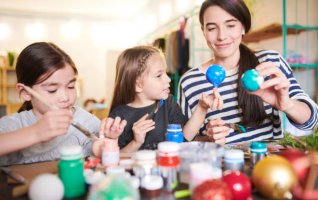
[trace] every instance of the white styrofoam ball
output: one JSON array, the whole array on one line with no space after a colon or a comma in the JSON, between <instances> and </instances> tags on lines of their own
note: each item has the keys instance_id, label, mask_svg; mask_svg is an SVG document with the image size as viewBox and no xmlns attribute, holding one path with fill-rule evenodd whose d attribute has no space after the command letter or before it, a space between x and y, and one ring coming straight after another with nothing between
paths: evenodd
<instances>
[{"instance_id":1,"label":"white styrofoam ball","mask_svg":"<svg viewBox=\"0 0 318 200\"><path fill-rule=\"evenodd\" d=\"M30 199L33 200L60 200L63 198L64 194L64 187L62 182L58 177L58 176L51 174L42 174L38 176L31 182L28 193Z\"/></svg>"}]
</instances>

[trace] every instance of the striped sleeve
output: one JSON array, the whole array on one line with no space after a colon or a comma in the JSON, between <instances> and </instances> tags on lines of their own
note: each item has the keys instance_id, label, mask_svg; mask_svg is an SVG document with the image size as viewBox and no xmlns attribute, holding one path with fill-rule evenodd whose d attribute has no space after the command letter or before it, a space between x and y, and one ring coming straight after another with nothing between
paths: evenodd
<instances>
[{"instance_id":1,"label":"striped sleeve","mask_svg":"<svg viewBox=\"0 0 318 200\"><path fill-rule=\"evenodd\" d=\"M290 122L296 127L303 130L312 130L318 123L318 107L316 103L303 91L296 79L293 75L292 70L286 61L280 56L279 55L280 63L281 67L280 68L282 71L286 76L290 82L289 93L290 98L306 103L310 108L311 110L311 115L310 117L305 123L301 124L294 123L293 121L289 119Z\"/></svg>"}]
</instances>

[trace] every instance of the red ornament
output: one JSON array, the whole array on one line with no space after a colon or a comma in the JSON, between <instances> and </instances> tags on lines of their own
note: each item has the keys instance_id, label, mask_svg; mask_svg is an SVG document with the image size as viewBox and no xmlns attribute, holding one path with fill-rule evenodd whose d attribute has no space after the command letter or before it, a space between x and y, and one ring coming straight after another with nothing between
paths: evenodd
<instances>
[{"instance_id":1,"label":"red ornament","mask_svg":"<svg viewBox=\"0 0 318 200\"><path fill-rule=\"evenodd\" d=\"M231 191L232 192L233 200L246 200L251 199L251 193L252 189L251 182L250 178L248 177L244 174L238 171L234 172L229 172L225 174L224 175L222 179L227 184Z\"/></svg>"},{"instance_id":2,"label":"red ornament","mask_svg":"<svg viewBox=\"0 0 318 200\"><path fill-rule=\"evenodd\" d=\"M299 182L302 186L304 186L309 170L310 161L308 156L302 151L294 148L289 148L287 149L282 151L277 155L279 155L287 159L291 164L297 175Z\"/></svg>"},{"instance_id":3,"label":"red ornament","mask_svg":"<svg viewBox=\"0 0 318 200\"><path fill-rule=\"evenodd\" d=\"M232 199L232 195L228 188L227 184L220 179L210 179L212 180L208 180L202 183L195 188L193 192L193 200L230 200Z\"/></svg>"}]
</instances>

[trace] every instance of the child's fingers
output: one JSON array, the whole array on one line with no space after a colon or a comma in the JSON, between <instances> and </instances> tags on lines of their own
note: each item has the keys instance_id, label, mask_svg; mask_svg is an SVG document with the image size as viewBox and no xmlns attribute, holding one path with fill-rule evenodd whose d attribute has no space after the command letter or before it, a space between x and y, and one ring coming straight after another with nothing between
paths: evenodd
<instances>
[{"instance_id":1,"label":"child's fingers","mask_svg":"<svg viewBox=\"0 0 318 200\"><path fill-rule=\"evenodd\" d=\"M146 133L147 133L155 128L155 126L151 126L149 127L144 130L145 132Z\"/></svg>"},{"instance_id":2,"label":"child's fingers","mask_svg":"<svg viewBox=\"0 0 318 200\"><path fill-rule=\"evenodd\" d=\"M121 118L117 116L117 118L116 116L112 124L111 125L110 130L112 131L116 131L118 128L121 121Z\"/></svg>"},{"instance_id":3,"label":"child's fingers","mask_svg":"<svg viewBox=\"0 0 318 200\"><path fill-rule=\"evenodd\" d=\"M141 127L146 125L147 124L154 122L152 119L146 120L147 119L143 119L143 116L140 120L136 121L133 125L136 127ZM147 116L148 114L144 116L148 117ZM142 119L144 120L141 120Z\"/></svg>"},{"instance_id":4,"label":"child's fingers","mask_svg":"<svg viewBox=\"0 0 318 200\"><path fill-rule=\"evenodd\" d=\"M126 120L123 120L120 122L119 129L121 132L125 127L127 125L127 121Z\"/></svg>"}]
</instances>

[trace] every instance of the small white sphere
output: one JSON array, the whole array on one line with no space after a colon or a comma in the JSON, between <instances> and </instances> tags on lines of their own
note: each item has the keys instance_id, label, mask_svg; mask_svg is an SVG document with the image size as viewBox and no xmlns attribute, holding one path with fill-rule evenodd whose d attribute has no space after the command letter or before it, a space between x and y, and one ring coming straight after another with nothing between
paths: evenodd
<instances>
[{"instance_id":1,"label":"small white sphere","mask_svg":"<svg viewBox=\"0 0 318 200\"><path fill-rule=\"evenodd\" d=\"M57 175L49 174L42 174L38 176L31 182L28 193L30 199L33 200L60 200L63 198L64 192L64 187L62 181L59 179Z\"/></svg>"}]
</instances>

